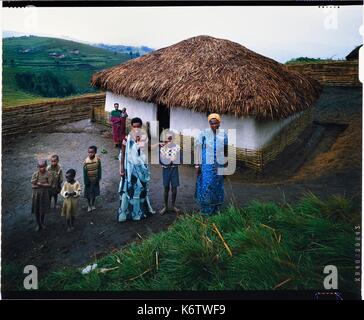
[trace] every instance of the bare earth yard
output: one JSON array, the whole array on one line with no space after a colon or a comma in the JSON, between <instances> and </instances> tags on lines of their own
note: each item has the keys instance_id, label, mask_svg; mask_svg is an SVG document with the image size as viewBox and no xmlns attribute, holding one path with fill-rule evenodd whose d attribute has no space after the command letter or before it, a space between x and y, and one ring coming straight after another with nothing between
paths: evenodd
<instances>
[{"instance_id":1,"label":"bare earth yard","mask_svg":"<svg viewBox=\"0 0 364 320\"><path fill-rule=\"evenodd\" d=\"M38 267L40 276L57 269L67 266L84 266L94 259L128 244L132 241L139 240L168 227L176 219L176 215L171 213L162 216L158 214L139 222L128 221L122 224L116 222L116 212L119 202L117 191L119 181L117 152L108 133L108 129L85 120L54 129L53 132L31 133L17 139L3 139L2 178L2 264L22 267L31 263ZM300 139L306 142L303 146L299 141L290 147L273 163L269 166L264 174L257 174L241 165L234 176L225 178L225 205L232 203L243 206L255 199L280 202L284 201L293 202L302 197L305 192L310 191L323 198L334 193L361 200L361 88L325 88L316 106L314 125L303 133ZM97 145L102 159L103 175L101 186L101 195L97 201L97 212L85 213L85 199L81 198L81 206L73 233L66 232L65 224L59 213L53 209L47 218L47 229L38 233L34 232L34 219L31 215L31 191L30 178L38 157L48 157L53 154L59 154L63 169L75 168L77 172L77 179L82 182L82 163L87 154L88 145ZM192 166L184 165L180 168L180 177L181 185L178 191L177 205L185 212L197 209L194 200L195 175ZM150 196L152 205L156 211L162 207L162 191L161 168L153 164ZM15 285L3 279L8 290ZM102 150L108 151L101 155Z\"/></svg>"}]
</instances>

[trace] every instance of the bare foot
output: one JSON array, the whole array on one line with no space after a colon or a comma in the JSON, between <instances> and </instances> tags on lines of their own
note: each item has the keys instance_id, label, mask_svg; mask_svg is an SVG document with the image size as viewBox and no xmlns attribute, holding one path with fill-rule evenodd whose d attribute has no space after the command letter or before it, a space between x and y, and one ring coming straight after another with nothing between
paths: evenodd
<instances>
[{"instance_id":1,"label":"bare foot","mask_svg":"<svg viewBox=\"0 0 364 320\"><path fill-rule=\"evenodd\" d=\"M181 213L180 212L180 210L176 207L174 205L172 209L174 213L175 212L177 214Z\"/></svg>"},{"instance_id":2,"label":"bare foot","mask_svg":"<svg viewBox=\"0 0 364 320\"><path fill-rule=\"evenodd\" d=\"M166 213L167 209L166 207L163 207L160 211L159 213L162 215Z\"/></svg>"}]
</instances>

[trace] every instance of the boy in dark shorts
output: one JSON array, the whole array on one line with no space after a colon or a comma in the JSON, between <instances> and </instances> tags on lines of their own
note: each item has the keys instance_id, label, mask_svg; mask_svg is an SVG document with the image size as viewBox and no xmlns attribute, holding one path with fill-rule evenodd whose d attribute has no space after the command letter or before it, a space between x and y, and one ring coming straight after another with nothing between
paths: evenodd
<instances>
[{"instance_id":1,"label":"boy in dark shorts","mask_svg":"<svg viewBox=\"0 0 364 320\"><path fill-rule=\"evenodd\" d=\"M57 208L57 203L58 195L60 192L62 188L63 178L63 172L61 167L59 163L59 156L57 155L52 155L51 159L51 163L47 168L47 169L52 175L52 185L50 189L50 205L53 197L54 201L54 208Z\"/></svg>"},{"instance_id":2,"label":"boy in dark shorts","mask_svg":"<svg viewBox=\"0 0 364 320\"><path fill-rule=\"evenodd\" d=\"M96 209L95 205L95 201L96 197L100 195L101 166L101 161L97 153L97 146L90 146L88 149L88 157L85 159L83 167L84 183L85 190L84 192L84 196L88 201L88 207L87 212L90 212Z\"/></svg>"},{"instance_id":3,"label":"boy in dark shorts","mask_svg":"<svg viewBox=\"0 0 364 320\"><path fill-rule=\"evenodd\" d=\"M45 228L45 215L49 213L50 207L50 189L52 185L52 174L47 171L47 162L44 160L38 160L38 171L34 172L31 179L32 189L32 214L35 214L37 224L36 231L39 231Z\"/></svg>"},{"instance_id":4,"label":"boy in dark shorts","mask_svg":"<svg viewBox=\"0 0 364 320\"><path fill-rule=\"evenodd\" d=\"M169 195L170 187L172 188L172 211L178 214L180 210L175 205L177 194L177 188L179 185L179 178L178 165L182 164L180 158L181 154L179 145L173 142L174 134L171 130L166 133L166 143L160 147L160 162L162 166L163 174L164 196L164 207L160 211L161 216L166 213L168 209L168 199Z\"/></svg>"}]
</instances>

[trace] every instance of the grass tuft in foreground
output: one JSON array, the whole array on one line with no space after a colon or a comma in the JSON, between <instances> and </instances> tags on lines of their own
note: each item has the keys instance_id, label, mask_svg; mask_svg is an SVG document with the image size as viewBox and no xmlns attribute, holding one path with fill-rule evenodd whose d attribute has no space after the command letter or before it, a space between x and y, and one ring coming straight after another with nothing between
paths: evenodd
<instances>
[{"instance_id":1,"label":"grass tuft in foreground","mask_svg":"<svg viewBox=\"0 0 364 320\"><path fill-rule=\"evenodd\" d=\"M244 208L229 207L219 215L206 219L197 214L182 216L166 231L154 235L139 243L133 243L128 247L105 257L98 261L98 268L87 275L82 275L79 269L73 268L63 271L51 273L40 285L41 290L224 290L323 289L324 266L331 264L338 268L340 290L354 291L354 235L353 227L354 217L359 217L358 211L348 199L336 196L324 201L309 193L296 205L254 202Z\"/></svg>"}]
</instances>

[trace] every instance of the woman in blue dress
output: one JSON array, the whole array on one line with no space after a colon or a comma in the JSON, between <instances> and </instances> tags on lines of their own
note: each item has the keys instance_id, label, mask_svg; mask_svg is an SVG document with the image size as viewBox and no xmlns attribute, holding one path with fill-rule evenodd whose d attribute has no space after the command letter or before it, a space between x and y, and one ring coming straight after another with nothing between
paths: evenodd
<instances>
[{"instance_id":1,"label":"woman in blue dress","mask_svg":"<svg viewBox=\"0 0 364 320\"><path fill-rule=\"evenodd\" d=\"M196 201L200 205L202 214L207 216L215 214L223 203L224 199L224 179L223 172L225 156L228 142L226 131L219 129L221 120L220 116L215 113L209 115L208 120L210 128L203 130L196 139L196 158L199 159L199 164L195 165L197 173L197 178L195 196Z\"/></svg>"}]
</instances>

